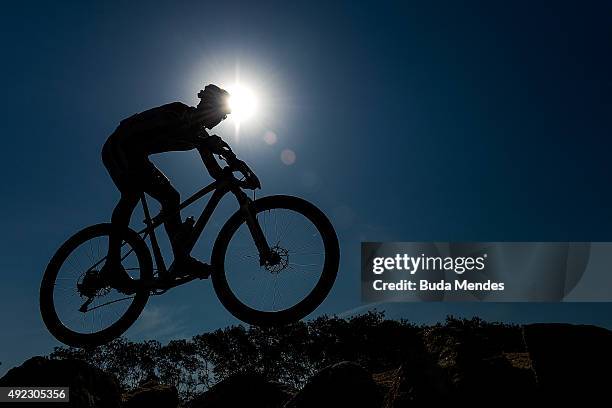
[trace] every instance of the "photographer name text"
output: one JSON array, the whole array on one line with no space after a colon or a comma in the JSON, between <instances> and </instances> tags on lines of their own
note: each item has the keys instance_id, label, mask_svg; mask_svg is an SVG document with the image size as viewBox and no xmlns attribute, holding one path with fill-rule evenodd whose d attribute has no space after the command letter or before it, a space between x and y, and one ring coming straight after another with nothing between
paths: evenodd
<instances>
[{"instance_id":1,"label":"photographer name text","mask_svg":"<svg viewBox=\"0 0 612 408\"><path fill-rule=\"evenodd\" d=\"M486 268L487 254L473 257L469 256L454 257L428 256L422 254L418 256L412 256L408 254L397 254L392 257L377 257L372 259L372 273L381 279L372 280L372 288L376 291L498 291L504 291L505 282L498 282L490 280L482 281L471 281L467 279L441 279L431 280L422 275L432 271L450 272L460 276L467 272L466 278L472 273L480 275ZM413 279L403 279L388 281L384 279L384 274L391 271L399 271L408 274ZM414 279L417 273L422 276L418 279ZM397 279L397 272L393 276Z\"/></svg>"}]
</instances>

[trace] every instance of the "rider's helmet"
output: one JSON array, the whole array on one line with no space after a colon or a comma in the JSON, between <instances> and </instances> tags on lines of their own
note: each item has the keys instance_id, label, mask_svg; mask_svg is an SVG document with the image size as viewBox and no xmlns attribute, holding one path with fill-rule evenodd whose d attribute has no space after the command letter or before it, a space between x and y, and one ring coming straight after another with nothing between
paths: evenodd
<instances>
[{"instance_id":1,"label":"rider's helmet","mask_svg":"<svg viewBox=\"0 0 612 408\"><path fill-rule=\"evenodd\" d=\"M229 104L229 93L225 90L213 84L209 84L204 89L199 91L198 96L200 99L197 109L201 113L204 124L209 129L215 126L227 117L227 114L232 113Z\"/></svg>"}]
</instances>

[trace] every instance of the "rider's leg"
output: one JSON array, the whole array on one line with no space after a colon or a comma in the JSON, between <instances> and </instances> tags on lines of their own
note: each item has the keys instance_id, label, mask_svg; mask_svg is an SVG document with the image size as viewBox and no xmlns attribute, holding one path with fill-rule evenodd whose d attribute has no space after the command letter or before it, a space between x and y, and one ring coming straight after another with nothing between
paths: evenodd
<instances>
[{"instance_id":1,"label":"rider's leg","mask_svg":"<svg viewBox=\"0 0 612 408\"><path fill-rule=\"evenodd\" d=\"M110 286L125 294L130 294L134 293L134 287L135 283L123 267L121 263L121 249L124 233L128 228L131 215L139 200L141 194L123 192L120 199L113 212L111 222L112 226L109 241L108 251L105 263L101 271L101 275Z\"/></svg>"},{"instance_id":2,"label":"rider's leg","mask_svg":"<svg viewBox=\"0 0 612 408\"><path fill-rule=\"evenodd\" d=\"M107 257L107 264L114 266L120 265L122 237L129 226L129 222L132 214L140 198L140 194L129 192L123 192L121 197L112 214L111 222L112 226L112 230L109 239L109 245Z\"/></svg>"},{"instance_id":3,"label":"rider's leg","mask_svg":"<svg viewBox=\"0 0 612 408\"><path fill-rule=\"evenodd\" d=\"M166 176L159 170L159 169L153 168L150 181L147 185L145 191L155 199L160 202L162 209L162 214L167 215L164 226L169 237L175 260L181 261L188 257L188 254L184 247L184 243L181 240L181 229L182 223L179 210L180 200L180 194L172 185Z\"/></svg>"},{"instance_id":4,"label":"rider's leg","mask_svg":"<svg viewBox=\"0 0 612 408\"><path fill-rule=\"evenodd\" d=\"M146 187L146 192L161 203L163 213L169 215L164 224L170 240L174 256L174 262L171 270L175 276L185 273L194 273L201 277L208 277L210 273L210 269L208 265L201 262L190 256L189 252L185 247L185 237L182 233L182 223L179 210L180 202L180 195L172 185L166 176L155 167L149 182Z\"/></svg>"},{"instance_id":5,"label":"rider's leg","mask_svg":"<svg viewBox=\"0 0 612 408\"><path fill-rule=\"evenodd\" d=\"M104 266L105 274L110 279L117 281L125 280L130 277L121 267L121 245L125 230L129 227L129 221L141 195L141 190L138 186L138 173L133 170L142 168L143 160L139 157L134 158L126 154L126 150L123 145L125 135L115 132L109 138L102 149L102 160L110 176L121 193L121 197L114 210L111 219L112 229L109 238L109 244L106 261Z\"/></svg>"}]
</instances>

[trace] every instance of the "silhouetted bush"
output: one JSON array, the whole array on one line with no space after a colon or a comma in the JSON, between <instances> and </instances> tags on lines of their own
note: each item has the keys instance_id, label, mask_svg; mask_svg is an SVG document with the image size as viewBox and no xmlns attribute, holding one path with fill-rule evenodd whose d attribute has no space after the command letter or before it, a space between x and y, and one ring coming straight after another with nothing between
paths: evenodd
<instances>
[{"instance_id":1,"label":"silhouetted bush","mask_svg":"<svg viewBox=\"0 0 612 408\"><path fill-rule=\"evenodd\" d=\"M130 390L153 377L161 383L176 386L182 399L189 399L229 376L239 373L257 373L269 380L277 381L299 389L309 378L323 368L344 361L353 361L374 373L398 367L403 361L411 360L411 354L422 353L424 348L423 339L423 330L452 332L454 337L476 336L497 337L494 344L506 344L510 346L515 342L520 342L520 330L516 329L516 337L500 338L508 334L502 329L515 327L496 323L487 323L479 319L464 320L448 317L445 323L428 328L416 326L404 320L385 320L384 313L375 311L345 319L335 317L323 316L307 322L299 322L281 327L269 328L234 326L195 336L188 340L174 340L164 345L156 341L134 342L121 338L106 345L91 349L57 347L49 357L53 359L77 358L116 375L124 390ZM437 347L435 337L431 337L430 347Z\"/></svg>"}]
</instances>

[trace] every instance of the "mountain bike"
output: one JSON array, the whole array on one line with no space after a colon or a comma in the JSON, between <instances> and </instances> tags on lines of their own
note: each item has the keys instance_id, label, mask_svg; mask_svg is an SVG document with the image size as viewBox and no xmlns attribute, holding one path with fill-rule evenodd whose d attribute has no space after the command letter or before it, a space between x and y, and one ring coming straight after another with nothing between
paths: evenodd
<instances>
[{"instance_id":1,"label":"mountain bike","mask_svg":"<svg viewBox=\"0 0 612 408\"><path fill-rule=\"evenodd\" d=\"M322 211L308 201L290 195L276 195L254 199L254 191L261 186L257 177L245 163L236 159L231 150L220 158L228 164L223 168L217 164L213 182L182 202L179 207L179 212L212 192L210 198L197 220L190 216L191 228L185 240L186 249L191 252L220 201L227 193L232 193L240 207L223 225L214 243L210 260L211 278L215 293L225 308L237 318L249 324L265 326L286 324L304 318L316 309L328 295L336 278L340 256L338 238L331 223ZM155 231L171 215L161 212L152 218L145 194L141 198L145 227L138 232L129 228L122 233L121 262L123 267L139 284L134 294L126 295L107 284L99 274L106 259L109 236L112 230L110 222L89 226L73 235L57 250L45 270L40 289L40 311L46 327L60 341L70 346L85 347L104 344L121 335L134 324L152 295L161 295L173 288L205 276L174 274L172 267L167 268ZM252 200L244 190L253 190ZM171 270L174 278L168 280ZM234 173L242 173L239 179Z\"/></svg>"}]
</instances>

